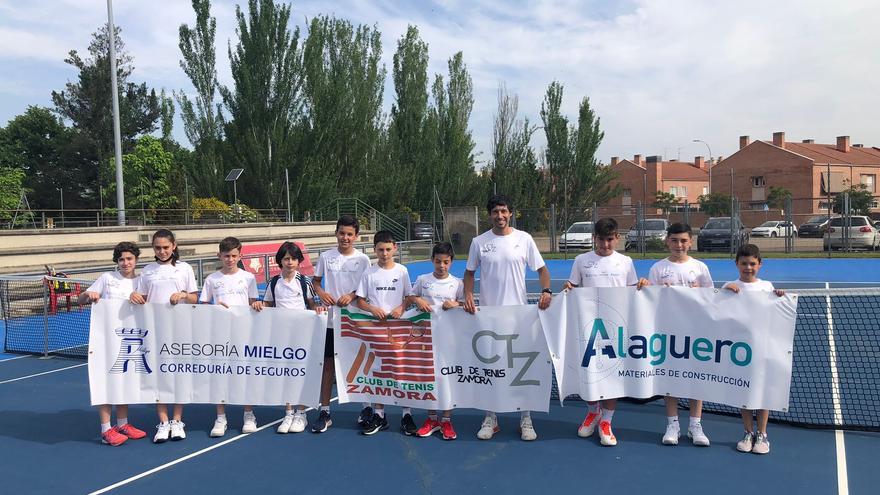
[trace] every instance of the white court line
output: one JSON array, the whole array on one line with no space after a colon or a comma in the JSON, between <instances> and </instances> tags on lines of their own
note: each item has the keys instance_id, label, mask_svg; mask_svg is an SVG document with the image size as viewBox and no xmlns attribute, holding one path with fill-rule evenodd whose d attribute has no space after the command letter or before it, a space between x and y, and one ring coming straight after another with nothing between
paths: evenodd
<instances>
[{"instance_id":1,"label":"white court line","mask_svg":"<svg viewBox=\"0 0 880 495\"><path fill-rule=\"evenodd\" d=\"M836 360L837 360L837 354L831 305L831 299L830 295L826 295L826 314L828 327L829 361L832 381L831 386L831 390L833 409L833 420L835 425L839 426L843 424L842 412L840 402L840 390L839 377ZM848 495L848 480L844 432L836 429L835 435L837 467L838 495ZM826 289L830 288L830 284L826 282Z\"/></svg>"},{"instance_id":2,"label":"white court line","mask_svg":"<svg viewBox=\"0 0 880 495\"><path fill-rule=\"evenodd\" d=\"M159 466L98 490L92 492L88 495L99 495L115 489L160 471L213 450L251 435L273 426L281 422L284 418L280 418L259 428L254 433L244 434L240 434L231 438L198 451L192 453L165 464ZM336 401L339 397L333 397L330 402ZM311 406L305 410L307 411L315 410Z\"/></svg>"},{"instance_id":3,"label":"white court line","mask_svg":"<svg viewBox=\"0 0 880 495\"><path fill-rule=\"evenodd\" d=\"M0 364L10 361L14 361L19 359L31 357L36 357L32 355L20 355L22 356L18 356L4 359L0 359Z\"/></svg>"},{"instance_id":4,"label":"white court line","mask_svg":"<svg viewBox=\"0 0 880 495\"><path fill-rule=\"evenodd\" d=\"M57 369L16 378L3 381L0 381L0 384L4 384L18 381L40 376L76 368L87 365L89 363L83 363L74 365L63 368Z\"/></svg>"}]
</instances>

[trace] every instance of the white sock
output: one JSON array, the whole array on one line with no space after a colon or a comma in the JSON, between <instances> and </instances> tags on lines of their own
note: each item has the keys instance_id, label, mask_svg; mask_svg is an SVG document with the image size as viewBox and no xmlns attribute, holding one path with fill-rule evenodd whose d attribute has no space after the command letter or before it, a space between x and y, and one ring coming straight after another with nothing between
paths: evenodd
<instances>
[{"instance_id":1,"label":"white sock","mask_svg":"<svg viewBox=\"0 0 880 495\"><path fill-rule=\"evenodd\" d=\"M292 409L288 410L286 410L285 413L286 416L292 416L294 414L294 410Z\"/></svg>"},{"instance_id":2,"label":"white sock","mask_svg":"<svg viewBox=\"0 0 880 495\"><path fill-rule=\"evenodd\" d=\"M228 421L227 420L225 413L223 414L218 414L217 416L217 420L224 422Z\"/></svg>"},{"instance_id":3,"label":"white sock","mask_svg":"<svg viewBox=\"0 0 880 495\"><path fill-rule=\"evenodd\" d=\"M670 425L679 423L679 420L677 416L668 416L667 419L667 424Z\"/></svg>"},{"instance_id":4,"label":"white sock","mask_svg":"<svg viewBox=\"0 0 880 495\"><path fill-rule=\"evenodd\" d=\"M405 415L410 414L411 416L411 408L409 407L403 407L402 410L402 414Z\"/></svg>"},{"instance_id":5,"label":"white sock","mask_svg":"<svg viewBox=\"0 0 880 495\"><path fill-rule=\"evenodd\" d=\"M321 405L320 407L320 411L325 411L329 413L330 412L330 408L329 405Z\"/></svg>"},{"instance_id":6,"label":"white sock","mask_svg":"<svg viewBox=\"0 0 880 495\"><path fill-rule=\"evenodd\" d=\"M451 417L443 417L439 420L442 422L447 422L451 421Z\"/></svg>"},{"instance_id":7,"label":"white sock","mask_svg":"<svg viewBox=\"0 0 880 495\"><path fill-rule=\"evenodd\" d=\"M431 412L433 413L429 413L428 416L429 420L436 421L438 420L438 416L436 412Z\"/></svg>"},{"instance_id":8,"label":"white sock","mask_svg":"<svg viewBox=\"0 0 880 495\"><path fill-rule=\"evenodd\" d=\"M601 417L603 421L607 421L610 423L612 420L615 410L603 409L602 409L601 413Z\"/></svg>"},{"instance_id":9,"label":"white sock","mask_svg":"<svg viewBox=\"0 0 880 495\"><path fill-rule=\"evenodd\" d=\"M384 408L380 409L376 409L375 411L381 418L385 418L385 413Z\"/></svg>"},{"instance_id":10,"label":"white sock","mask_svg":"<svg viewBox=\"0 0 880 495\"><path fill-rule=\"evenodd\" d=\"M521 411L521 419L530 419L530 411Z\"/></svg>"},{"instance_id":11,"label":"white sock","mask_svg":"<svg viewBox=\"0 0 880 495\"><path fill-rule=\"evenodd\" d=\"M700 425L701 421L701 417L690 417L689 420L689 427L692 427Z\"/></svg>"},{"instance_id":12,"label":"white sock","mask_svg":"<svg viewBox=\"0 0 880 495\"><path fill-rule=\"evenodd\" d=\"M101 423L101 433L103 434L110 430L112 427L110 422L106 422L108 423Z\"/></svg>"},{"instance_id":13,"label":"white sock","mask_svg":"<svg viewBox=\"0 0 880 495\"><path fill-rule=\"evenodd\" d=\"M127 425L128 423L128 419L126 418L117 418L117 426L121 427Z\"/></svg>"},{"instance_id":14,"label":"white sock","mask_svg":"<svg viewBox=\"0 0 880 495\"><path fill-rule=\"evenodd\" d=\"M496 413L491 411L486 411L486 417L492 417L490 418L496 419Z\"/></svg>"},{"instance_id":15,"label":"white sock","mask_svg":"<svg viewBox=\"0 0 880 495\"><path fill-rule=\"evenodd\" d=\"M599 404L598 402L594 402L592 403L588 403L588 412L599 413L601 409Z\"/></svg>"},{"instance_id":16,"label":"white sock","mask_svg":"<svg viewBox=\"0 0 880 495\"><path fill-rule=\"evenodd\" d=\"M306 411L303 409L297 409L295 412L296 415L301 415L301 416L306 414Z\"/></svg>"}]
</instances>

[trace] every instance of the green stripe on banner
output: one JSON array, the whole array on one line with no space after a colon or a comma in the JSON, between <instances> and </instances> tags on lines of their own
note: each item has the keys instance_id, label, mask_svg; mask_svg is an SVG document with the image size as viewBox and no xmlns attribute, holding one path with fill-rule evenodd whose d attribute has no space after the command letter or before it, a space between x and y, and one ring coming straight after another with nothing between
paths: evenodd
<instances>
[{"instance_id":1,"label":"green stripe on banner","mask_svg":"<svg viewBox=\"0 0 880 495\"><path fill-rule=\"evenodd\" d=\"M341 311L342 316L347 316L353 320L376 321L380 321L379 319L369 314L357 312L352 312L344 308ZM414 323L423 321L430 320L430 313L425 312L421 312L416 315L408 318L399 318L399 320L406 320Z\"/></svg>"}]
</instances>

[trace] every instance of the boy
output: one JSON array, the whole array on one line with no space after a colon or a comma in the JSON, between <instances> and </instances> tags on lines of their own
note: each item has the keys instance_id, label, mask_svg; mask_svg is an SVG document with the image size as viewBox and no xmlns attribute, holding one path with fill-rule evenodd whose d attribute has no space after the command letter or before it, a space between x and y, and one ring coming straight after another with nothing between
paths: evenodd
<instances>
[{"instance_id":1,"label":"boy","mask_svg":"<svg viewBox=\"0 0 880 495\"><path fill-rule=\"evenodd\" d=\"M358 308L368 312L380 320L399 318L406 309L408 300L412 293L408 271L405 266L395 263L393 258L397 250L397 246L391 232L382 230L374 235L374 252L377 258L377 264L369 267L363 275L356 291ZM372 416L361 424L363 435L371 435L388 428L388 423L385 417L384 404L374 404ZM406 435L414 435L417 429L409 407L404 407L401 428Z\"/></svg>"},{"instance_id":2,"label":"boy","mask_svg":"<svg viewBox=\"0 0 880 495\"><path fill-rule=\"evenodd\" d=\"M774 289L773 284L757 278L762 265L762 258L758 247L752 244L747 244L738 249L735 260L739 275L739 279L725 284L723 288L736 293L758 291L770 291L781 297L785 294L782 290ZM737 443L737 450L744 452L749 452L757 454L769 454L770 446L766 432L769 416L769 410L757 410L757 432L753 432L753 410L741 409L741 414L745 431L744 438Z\"/></svg>"},{"instance_id":3,"label":"boy","mask_svg":"<svg viewBox=\"0 0 880 495\"><path fill-rule=\"evenodd\" d=\"M412 295L410 299L421 311L432 312L434 307L439 306L444 310L460 306L459 302L464 298L462 281L448 273L454 258L454 251L452 245L447 242L439 242L433 246L431 258L434 268L433 273L420 275L413 286ZM451 421L451 410L444 410L442 418L438 422L437 411L429 410L426 421L416 434L420 437L428 437L439 430L444 440L453 440L457 437Z\"/></svg>"},{"instance_id":4,"label":"boy","mask_svg":"<svg viewBox=\"0 0 880 495\"><path fill-rule=\"evenodd\" d=\"M650 269L648 281L651 285L713 288L714 284L707 266L702 262L689 256L688 251L692 245L692 231L690 225L683 223L674 223L668 227L665 243L671 255L655 263ZM689 403L690 419L687 435L695 446L710 446L710 441L703 431L701 424L702 401L691 399ZM663 445L678 445L680 430L677 405L678 398L667 396L665 400L667 419L667 428L662 440Z\"/></svg>"},{"instance_id":5,"label":"boy","mask_svg":"<svg viewBox=\"0 0 880 495\"><path fill-rule=\"evenodd\" d=\"M615 251L619 240L618 223L612 218L602 218L597 221L594 228L594 251L578 255L575 259L570 276L564 285L565 290L575 287L611 287L642 286L647 280L639 280L631 258ZM601 445L614 446L618 443L611 429L611 423L616 407L617 399L601 400L601 409L598 402L588 402L588 414L578 429L578 436L585 438L590 437L596 429L597 423Z\"/></svg>"},{"instance_id":6,"label":"boy","mask_svg":"<svg viewBox=\"0 0 880 495\"><path fill-rule=\"evenodd\" d=\"M238 263L241 258L241 243L236 237L225 237L219 244L219 250L218 257L222 264L221 269L213 273L206 278L199 300L203 304L217 304L224 307L250 305L256 310L262 309L262 303L257 300L259 295L254 275L249 272L238 267ZM225 404L216 404L217 417L213 427L210 432L210 437L223 437L227 429L227 421L225 413ZM246 405L244 411L242 433L254 433L257 429L256 420L252 406Z\"/></svg>"},{"instance_id":7,"label":"boy","mask_svg":"<svg viewBox=\"0 0 880 495\"><path fill-rule=\"evenodd\" d=\"M317 419L310 428L313 433L324 433L332 424L329 407L334 377L334 353L332 321L339 315L339 308L347 307L354 299L357 287L364 272L370 265L370 257L354 248L354 243L359 233L359 223L352 215L341 215L337 222L335 234L337 241L337 247L321 253L313 279L313 287L323 304L329 307L328 320L328 328L326 334L320 400L320 411ZM359 425L366 418L372 415L372 410L365 406L358 419Z\"/></svg>"}]
</instances>

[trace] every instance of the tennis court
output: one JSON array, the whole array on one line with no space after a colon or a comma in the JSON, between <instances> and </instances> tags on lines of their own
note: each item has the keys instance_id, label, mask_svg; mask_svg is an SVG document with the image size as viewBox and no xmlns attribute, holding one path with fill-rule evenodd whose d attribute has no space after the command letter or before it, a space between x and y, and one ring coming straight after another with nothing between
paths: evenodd
<instances>
[{"instance_id":1,"label":"tennis court","mask_svg":"<svg viewBox=\"0 0 880 495\"><path fill-rule=\"evenodd\" d=\"M665 424L662 403L622 404L613 421L620 444L614 448L600 447L596 438L582 439L574 434L585 409L582 402L566 401L564 408L554 401L549 414L532 413L539 441L528 443L518 440L518 414L499 415L502 432L491 441L478 441L475 436L483 413L473 410L455 411L454 423L459 436L455 442L406 437L393 429L368 438L359 434L355 422L360 404L333 405L334 426L324 434L277 435L273 429L283 414L282 408L256 407L260 430L250 435L236 435L241 425L241 408L229 407L230 431L222 440L207 437L214 418L213 406L186 406L187 440L154 445L145 438L113 449L99 443L96 411L90 406L85 360L56 357L49 359L4 353L0 360L0 448L4 454L0 475L6 493L88 493L107 489L119 493L146 493L164 489L183 489L191 492L246 493L266 490L311 493L382 491L414 493L519 493L594 490L664 493L839 493L876 494L880 479L873 460L880 447L876 425L880 420L880 347L877 324L880 314L880 294L853 288L850 296L838 291L800 299L797 338L813 338L796 344L791 415L784 419L856 429L810 428L773 423L769 429L772 451L767 457L738 453L734 444L742 437L739 417L707 413L702 422L713 443L709 448L694 447L685 441L676 447L661 446L659 441ZM880 260L772 260L767 261L761 277L789 287L879 286ZM51 328L81 325L89 310L61 310L54 316L25 316ZM132 406L129 420L151 434L157 419L152 405ZM708 260L717 283L736 278L732 260ZM548 262L555 284L567 277L571 262ZM828 332L828 315L833 315L837 340L833 354L826 341L816 337ZM430 263L409 264L411 278L430 270ZM652 260L636 262L639 275L646 275ZM827 355L837 355L840 369L828 367ZM399 422L400 410L388 409L392 426ZM460 276L465 264L458 260L451 271ZM42 349L44 337L40 334L35 345ZM15 332L20 327L7 321L7 327Z\"/></svg>"}]
</instances>

